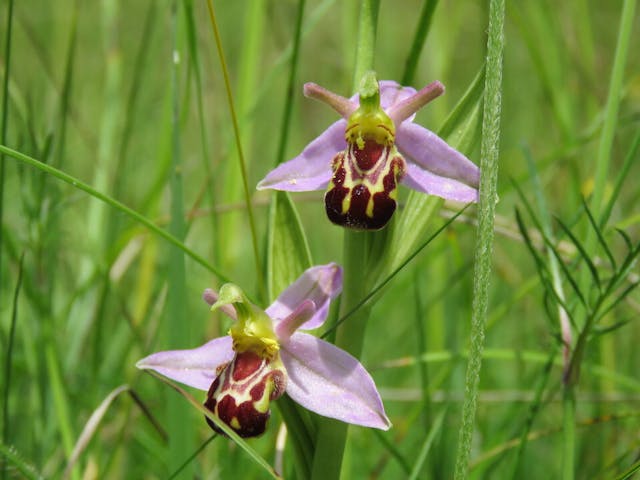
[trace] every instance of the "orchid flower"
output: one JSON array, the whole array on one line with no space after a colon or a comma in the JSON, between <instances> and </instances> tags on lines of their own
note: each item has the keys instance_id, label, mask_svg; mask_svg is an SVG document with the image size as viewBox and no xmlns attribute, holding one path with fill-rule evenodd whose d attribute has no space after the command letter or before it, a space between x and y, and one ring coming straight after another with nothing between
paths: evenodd
<instances>
[{"instance_id":1,"label":"orchid flower","mask_svg":"<svg viewBox=\"0 0 640 480\"><path fill-rule=\"evenodd\" d=\"M330 301L338 295L342 288L342 269L334 263L308 269L264 311L250 303L240 288L232 284L224 284L218 294L209 289L205 290L203 297L213 310L220 309L236 321L229 330L229 335L214 339L196 349L158 352L138 361L137 368L151 369L171 379L208 392L205 405L215 416L243 437L252 437L264 433L270 413L270 402L285 393L302 406L321 415L337 419L348 423L387 430L391 425L385 413L380 396L371 377L358 360L343 350L310 334L296 331L300 329L314 329L320 327L327 317ZM207 420L213 429L220 432L214 423Z\"/></svg>"},{"instance_id":2,"label":"orchid flower","mask_svg":"<svg viewBox=\"0 0 640 480\"><path fill-rule=\"evenodd\" d=\"M304 95L328 104L343 117L310 143L298 156L274 169L257 185L258 189L272 189L290 191L310 191L326 189L325 206L328 217L333 223L350 228L374 230L384 227L396 209L397 183L401 182L410 188L425 193L460 202L476 202L478 196L479 170L477 166L431 131L413 123L414 114L427 103L443 93L445 86L436 81L418 91L410 87L403 87L393 81L377 81L373 72L369 72L364 76L358 95L348 99L312 83L304 84Z\"/></svg>"}]
</instances>

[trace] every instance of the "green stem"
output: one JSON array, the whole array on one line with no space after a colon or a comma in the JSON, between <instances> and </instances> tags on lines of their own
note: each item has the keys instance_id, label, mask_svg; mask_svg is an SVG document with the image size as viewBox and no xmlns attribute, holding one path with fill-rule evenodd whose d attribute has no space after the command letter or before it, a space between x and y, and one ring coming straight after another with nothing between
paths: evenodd
<instances>
[{"instance_id":1,"label":"green stem","mask_svg":"<svg viewBox=\"0 0 640 480\"><path fill-rule=\"evenodd\" d=\"M501 101L502 63L504 40L503 32L504 20L504 0L491 0L489 14L486 78L481 150L481 176L479 192L478 219L478 237L476 242L471 331L470 355L467 367L465 386L465 396L462 409L462 418L454 478L460 480L467 477L470 452L476 409L479 379L483 354L493 243L499 149Z\"/></svg>"},{"instance_id":2,"label":"green stem","mask_svg":"<svg viewBox=\"0 0 640 480\"><path fill-rule=\"evenodd\" d=\"M605 117L599 143L595 168L594 189L591 205L595 218L599 219L604 206L604 195L610 164L612 146L616 128L624 74L633 24L636 0L625 0L623 5L614 60L605 110Z\"/></svg>"},{"instance_id":3,"label":"green stem","mask_svg":"<svg viewBox=\"0 0 640 480\"><path fill-rule=\"evenodd\" d=\"M6 137L8 121L9 80L10 74L11 43L12 33L13 11L14 0L9 0L8 5L7 19L5 41L5 64L4 68L5 72L2 89L3 94L2 103L2 123L0 127L0 143L6 143ZM4 206L3 202L4 198L5 170L5 162L4 153L0 153L0 226L5 224L3 223L4 215ZM2 273L3 229L0 227L0 276Z\"/></svg>"},{"instance_id":4,"label":"green stem","mask_svg":"<svg viewBox=\"0 0 640 480\"><path fill-rule=\"evenodd\" d=\"M562 476L562 480L573 480L575 477L575 414L575 397L572 383L565 384L563 396L563 453L562 457L563 461Z\"/></svg>"},{"instance_id":5,"label":"green stem","mask_svg":"<svg viewBox=\"0 0 640 480\"><path fill-rule=\"evenodd\" d=\"M379 0L362 0L359 21L358 42L357 42L353 84L354 91L356 91L361 79L366 71L374 69L374 59L376 32L377 19L379 7Z\"/></svg>"},{"instance_id":6,"label":"green stem","mask_svg":"<svg viewBox=\"0 0 640 480\"><path fill-rule=\"evenodd\" d=\"M341 317L353 311L367 294L367 281L368 249L374 234L344 230L344 253L343 264L344 272L340 311ZM318 426L315 451L312 468L311 480L339 479L345 447L348 425L332 419L322 418ZM379 0L362 0L361 5L353 85L355 92L365 72L373 69L377 19L379 7ZM365 305L357 310L350 317L348 322L344 322L337 330L335 344L352 354L355 358L360 358L364 339L364 334L371 307Z\"/></svg>"},{"instance_id":7,"label":"green stem","mask_svg":"<svg viewBox=\"0 0 640 480\"><path fill-rule=\"evenodd\" d=\"M363 269L367 262L367 240L370 234L345 230L343 267L344 271L342 295L340 305L340 313L341 317L353 311L361 302L368 292L366 278ZM311 479L315 480L334 479L340 478L341 465L345 447L348 425L336 420L323 418L319 424ZM370 306L364 304L350 316L349 320L341 324L337 331L335 344L350 353L356 358L360 357L362 350L366 325L370 312Z\"/></svg>"}]
</instances>

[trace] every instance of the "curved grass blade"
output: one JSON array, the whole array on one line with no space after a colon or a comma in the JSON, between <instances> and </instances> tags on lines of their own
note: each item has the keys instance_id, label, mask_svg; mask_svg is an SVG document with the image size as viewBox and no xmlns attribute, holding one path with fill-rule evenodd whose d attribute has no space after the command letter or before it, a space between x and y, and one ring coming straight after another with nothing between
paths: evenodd
<instances>
[{"instance_id":1,"label":"curved grass blade","mask_svg":"<svg viewBox=\"0 0 640 480\"><path fill-rule=\"evenodd\" d=\"M572 242L576 247L581 256L587 265L593 279L596 283L598 290L601 290L601 285L600 278L598 272L594 263L589 256L585 248L572 231L564 223L560 218L556 217L555 219L558 224L565 233L570 238Z\"/></svg>"},{"instance_id":2,"label":"curved grass blade","mask_svg":"<svg viewBox=\"0 0 640 480\"><path fill-rule=\"evenodd\" d=\"M598 241L600 245L603 249L609 260L611 268L616 271L617 265L614 257L602 234L602 229L605 229L603 224L598 225L591 211L586 203L584 197L582 200L584 209L587 215L587 217L591 225L597 236Z\"/></svg>"},{"instance_id":3,"label":"curved grass blade","mask_svg":"<svg viewBox=\"0 0 640 480\"><path fill-rule=\"evenodd\" d=\"M321 335L320 338L325 338L331 334L337 327L355 313L377 294L402 270L430 243L466 210L469 205L468 204L449 219L422 244L413 252L395 269L382 281L378 284L350 310L341 316L335 324Z\"/></svg>"},{"instance_id":4,"label":"curved grass blade","mask_svg":"<svg viewBox=\"0 0 640 480\"><path fill-rule=\"evenodd\" d=\"M122 393L128 391L130 387L127 385L121 385L109 393L89 418L75 445L62 477L64 479L68 478L71 472L83 451L84 451L97 430L100 423L113 401Z\"/></svg>"},{"instance_id":5,"label":"curved grass blade","mask_svg":"<svg viewBox=\"0 0 640 480\"><path fill-rule=\"evenodd\" d=\"M278 479L282 478L269 464L266 460L259 455L247 442L240 437L228 426L222 422L216 417L206 408L191 395L175 383L163 376L150 370L146 370L149 374L157 378L174 389L181 395L193 406L209 419L243 450L248 454L250 458L260 466L266 472L273 478Z\"/></svg>"},{"instance_id":6,"label":"curved grass blade","mask_svg":"<svg viewBox=\"0 0 640 480\"><path fill-rule=\"evenodd\" d=\"M215 433L209 437L192 455L190 455L188 459L168 477L168 480L171 480L179 476L183 471L196 457L200 453L219 435Z\"/></svg>"},{"instance_id":7,"label":"curved grass blade","mask_svg":"<svg viewBox=\"0 0 640 480\"><path fill-rule=\"evenodd\" d=\"M415 480L420 478L421 469L426 459L430 449L437 434L441 431L444 419L446 415L446 408L437 416L426 438L414 464L413 469L409 477L409 480Z\"/></svg>"},{"instance_id":8,"label":"curved grass blade","mask_svg":"<svg viewBox=\"0 0 640 480\"><path fill-rule=\"evenodd\" d=\"M434 12L437 6L439 0L425 0L419 17L418 24L408 56L405 65L405 69L401 83L403 85L410 85L413 81L420 56L429 31Z\"/></svg>"},{"instance_id":9,"label":"curved grass blade","mask_svg":"<svg viewBox=\"0 0 640 480\"><path fill-rule=\"evenodd\" d=\"M190 249L182 242L171 234L155 225L153 222L141 214L109 196L96 190L91 186L72 176L62 171L4 145L0 145L0 151L13 158L36 168L58 179L63 181L80 190L101 201L132 218L185 253L197 263L216 276L222 283L231 281L215 267L210 264L202 257Z\"/></svg>"},{"instance_id":10,"label":"curved grass blade","mask_svg":"<svg viewBox=\"0 0 640 480\"><path fill-rule=\"evenodd\" d=\"M260 259L256 229L250 190L248 184L248 176L241 143L241 138L233 100L229 76L220 36L216 20L215 12L212 0L207 1L209 14L225 84L230 114L232 122L243 183L245 201L250 229L255 260L256 276L258 280L258 286L261 298L266 298L266 292Z\"/></svg>"},{"instance_id":11,"label":"curved grass blade","mask_svg":"<svg viewBox=\"0 0 640 480\"><path fill-rule=\"evenodd\" d=\"M4 368L4 381L3 404L3 426L2 437L3 443L7 443L9 439L10 428L9 415L9 398L10 394L13 359L13 350L18 308L18 300L22 284L24 257L24 253L22 253L18 265L18 275L14 292L10 329L7 344L6 354ZM2 471L4 478L4 465Z\"/></svg>"}]
</instances>

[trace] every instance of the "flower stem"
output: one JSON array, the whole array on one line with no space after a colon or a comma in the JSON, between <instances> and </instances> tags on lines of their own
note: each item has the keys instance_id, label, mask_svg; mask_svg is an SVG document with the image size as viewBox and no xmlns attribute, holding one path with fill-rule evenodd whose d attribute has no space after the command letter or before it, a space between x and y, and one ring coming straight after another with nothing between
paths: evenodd
<instances>
[{"instance_id":1,"label":"flower stem","mask_svg":"<svg viewBox=\"0 0 640 480\"><path fill-rule=\"evenodd\" d=\"M340 308L340 316L350 313L367 294L367 283L368 249L375 234L345 230L344 239L344 256L343 260L344 276ZM332 419L323 418L319 421L312 470L311 480L321 480L339 478L345 446L348 425ZM362 0L361 5L353 84L354 92L358 87L360 81L366 72L373 69L377 19L379 7L379 0ZM363 306L338 328L335 344L358 358L361 354L366 324L370 313L370 306Z\"/></svg>"},{"instance_id":2,"label":"flower stem","mask_svg":"<svg viewBox=\"0 0 640 480\"><path fill-rule=\"evenodd\" d=\"M344 270L343 290L340 305L340 316L345 315L353 310L367 294L367 277L365 269L368 255L368 239L372 234L365 232L356 232L345 229L343 266ZM331 419L322 418L318 426L318 431L312 469L312 480L339 478L346 439L348 424ZM358 309L348 320L341 324L337 331L335 344L350 353L358 359L361 354L364 337L364 333L370 310L370 306L363 306Z\"/></svg>"},{"instance_id":3,"label":"flower stem","mask_svg":"<svg viewBox=\"0 0 640 480\"><path fill-rule=\"evenodd\" d=\"M493 241L499 149L501 100L502 60L504 41L504 0L491 0L490 4L488 33L486 78L481 150L481 176L479 192L478 225L478 236L476 244L471 330L471 343L465 383L465 392L454 478L460 480L467 477L472 435L476 410L477 395L484 343L484 333L487 310Z\"/></svg>"},{"instance_id":4,"label":"flower stem","mask_svg":"<svg viewBox=\"0 0 640 480\"><path fill-rule=\"evenodd\" d=\"M379 0L362 0L361 4L358 35L354 73L353 86L355 92L361 80L366 71L374 69L374 57L377 19L379 7Z\"/></svg>"}]
</instances>

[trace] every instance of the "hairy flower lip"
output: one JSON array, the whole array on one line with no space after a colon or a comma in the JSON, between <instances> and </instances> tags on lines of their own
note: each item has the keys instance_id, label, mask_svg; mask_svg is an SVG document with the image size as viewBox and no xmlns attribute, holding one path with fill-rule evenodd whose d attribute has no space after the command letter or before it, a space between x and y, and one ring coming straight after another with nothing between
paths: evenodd
<instances>
[{"instance_id":1,"label":"hairy flower lip","mask_svg":"<svg viewBox=\"0 0 640 480\"><path fill-rule=\"evenodd\" d=\"M300 329L313 329L322 325L327 317L330 301L338 295L342 288L342 269L333 263L314 267L307 270L264 311L271 319L274 332L280 344L280 358L287 372L286 393L302 406L319 414L353 424L386 430L391 426L372 378L359 361L346 352L312 335L296 330ZM232 361L235 355L230 335L214 339L195 349L157 352L139 361L136 366L141 369L151 369L171 379L208 392L217 375L217 368ZM210 304L217 302L216 293L207 289L202 297Z\"/></svg>"},{"instance_id":2,"label":"hairy flower lip","mask_svg":"<svg viewBox=\"0 0 640 480\"><path fill-rule=\"evenodd\" d=\"M444 92L444 86L439 82L433 82L419 91L409 87L403 87L393 81L382 79L379 83L381 106L396 125L395 144L407 163L407 172L400 182L413 189L449 200L466 203L477 202L480 172L477 166L461 153L454 149L434 133L413 122L413 117L418 109ZM257 185L257 190L270 189L289 191L308 191L325 190L332 176L331 161L336 154L346 149L347 143L344 138L347 117L356 110L360 102L357 95L347 99L313 83L306 83L304 89L305 95L328 104L343 117L308 144L299 155L273 169Z\"/></svg>"}]
</instances>

